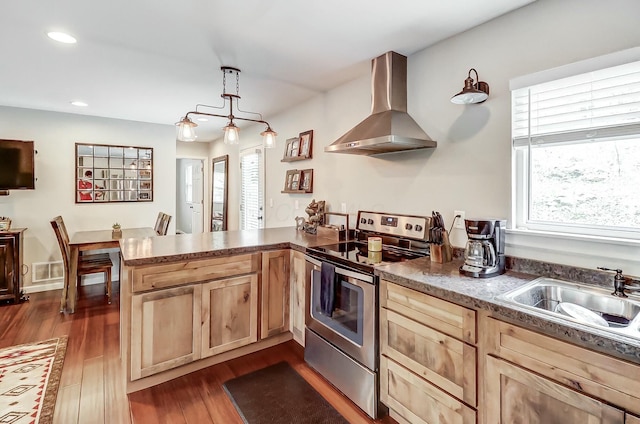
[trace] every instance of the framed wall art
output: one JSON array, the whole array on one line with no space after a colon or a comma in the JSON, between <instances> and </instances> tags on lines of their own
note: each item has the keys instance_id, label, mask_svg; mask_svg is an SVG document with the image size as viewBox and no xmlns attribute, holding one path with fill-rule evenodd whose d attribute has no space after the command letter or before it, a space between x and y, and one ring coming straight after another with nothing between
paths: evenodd
<instances>
[{"instance_id":1,"label":"framed wall art","mask_svg":"<svg viewBox=\"0 0 640 424\"><path fill-rule=\"evenodd\" d=\"M309 159L313 156L312 155L313 129L300 133L298 137L289 138L286 142L284 154L282 162L288 162Z\"/></svg>"}]
</instances>

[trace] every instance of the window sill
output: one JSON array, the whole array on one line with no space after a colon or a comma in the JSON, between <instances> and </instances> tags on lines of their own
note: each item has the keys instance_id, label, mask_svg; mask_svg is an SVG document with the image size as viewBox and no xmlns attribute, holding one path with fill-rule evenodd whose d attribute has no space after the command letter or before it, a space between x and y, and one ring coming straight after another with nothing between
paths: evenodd
<instances>
[{"instance_id":1,"label":"window sill","mask_svg":"<svg viewBox=\"0 0 640 424\"><path fill-rule=\"evenodd\" d=\"M626 275L640 276L640 241L636 240L595 236L590 236L532 230L510 229L506 233L506 254L510 256L533 259L548 262L593 269L599 266L622 269Z\"/></svg>"}]
</instances>

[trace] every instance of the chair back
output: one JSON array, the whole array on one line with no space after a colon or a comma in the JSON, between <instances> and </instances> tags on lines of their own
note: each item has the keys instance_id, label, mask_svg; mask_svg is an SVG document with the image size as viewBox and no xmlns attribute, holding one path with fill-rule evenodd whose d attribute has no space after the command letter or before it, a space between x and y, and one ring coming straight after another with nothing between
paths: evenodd
<instances>
[{"instance_id":1,"label":"chair back","mask_svg":"<svg viewBox=\"0 0 640 424\"><path fill-rule=\"evenodd\" d=\"M159 212L154 229L157 235L166 235L168 230L168 227L172 217L169 215L162 212Z\"/></svg>"},{"instance_id":2,"label":"chair back","mask_svg":"<svg viewBox=\"0 0 640 424\"><path fill-rule=\"evenodd\" d=\"M67 230L63 220L61 216L57 216L52 220L50 222L53 229L55 233L63 259L63 261L65 272L67 276L70 268L70 257L69 238Z\"/></svg>"}]
</instances>

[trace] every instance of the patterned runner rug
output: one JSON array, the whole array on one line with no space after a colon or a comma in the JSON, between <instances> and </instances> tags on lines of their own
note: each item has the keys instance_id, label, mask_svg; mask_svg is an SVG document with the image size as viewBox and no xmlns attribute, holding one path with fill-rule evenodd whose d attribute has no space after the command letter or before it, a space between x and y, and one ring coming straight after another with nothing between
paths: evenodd
<instances>
[{"instance_id":1,"label":"patterned runner rug","mask_svg":"<svg viewBox=\"0 0 640 424\"><path fill-rule=\"evenodd\" d=\"M0 423L23 424L48 424L52 422L58 389L67 343L67 336L63 337L0 349Z\"/></svg>"}]
</instances>

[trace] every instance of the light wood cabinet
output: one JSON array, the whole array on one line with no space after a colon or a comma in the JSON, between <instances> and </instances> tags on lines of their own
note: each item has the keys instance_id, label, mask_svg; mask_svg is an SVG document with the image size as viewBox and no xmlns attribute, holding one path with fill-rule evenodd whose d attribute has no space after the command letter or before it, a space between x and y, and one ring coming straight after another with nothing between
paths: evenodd
<instances>
[{"instance_id":1,"label":"light wood cabinet","mask_svg":"<svg viewBox=\"0 0 640 424\"><path fill-rule=\"evenodd\" d=\"M145 377L192 362L200 358L201 331L200 322L201 300L201 285L191 285L139 294L132 296L131 319L131 376L132 380Z\"/></svg>"},{"instance_id":2,"label":"light wood cabinet","mask_svg":"<svg viewBox=\"0 0 640 424\"><path fill-rule=\"evenodd\" d=\"M634 414L640 414L640 366L635 364L593 351L492 318L487 318L481 322L486 338L486 352L554 381L565 387L571 388L577 393L582 393L604 401ZM489 374L484 378L488 388L493 387L498 383L494 380L499 377L497 373ZM494 389L485 394L485 401L491 404L494 400L491 393L496 393Z\"/></svg>"},{"instance_id":3,"label":"light wood cabinet","mask_svg":"<svg viewBox=\"0 0 640 424\"><path fill-rule=\"evenodd\" d=\"M207 357L231 350L257 341L258 313L258 277L255 273L239 277L208 282L202 285L202 358Z\"/></svg>"},{"instance_id":4,"label":"light wood cabinet","mask_svg":"<svg viewBox=\"0 0 640 424\"><path fill-rule=\"evenodd\" d=\"M627 413L625 417L625 424L640 424L640 417L632 415Z\"/></svg>"},{"instance_id":5,"label":"light wood cabinet","mask_svg":"<svg viewBox=\"0 0 640 424\"><path fill-rule=\"evenodd\" d=\"M306 266L306 262L303 253L291 249L290 262L290 269L291 295L290 299L291 329L295 341L304 347L305 344L305 316L307 283Z\"/></svg>"},{"instance_id":6,"label":"light wood cabinet","mask_svg":"<svg viewBox=\"0 0 640 424\"><path fill-rule=\"evenodd\" d=\"M282 333L289 331L289 298L290 294L289 275L289 257L290 253L288 249L284 250L262 252L262 259L261 307L261 329L260 338L263 339Z\"/></svg>"},{"instance_id":7,"label":"light wood cabinet","mask_svg":"<svg viewBox=\"0 0 640 424\"><path fill-rule=\"evenodd\" d=\"M625 424L625 412L596 399L580 393L503 360L487 355L486 360L486 424L511 424L516 423L539 424L553 423L574 424Z\"/></svg>"},{"instance_id":8,"label":"light wood cabinet","mask_svg":"<svg viewBox=\"0 0 640 424\"><path fill-rule=\"evenodd\" d=\"M468 342L475 341L476 316L474 311L428 295L382 280L380 286L380 329L381 363L380 392L382 402L390 408L392 416L413 423L455 422L465 424L476 424L477 385L476 380L476 347Z\"/></svg>"}]
</instances>

